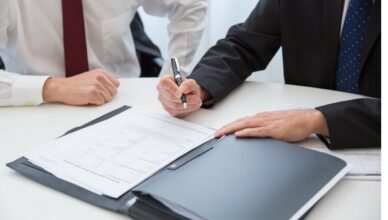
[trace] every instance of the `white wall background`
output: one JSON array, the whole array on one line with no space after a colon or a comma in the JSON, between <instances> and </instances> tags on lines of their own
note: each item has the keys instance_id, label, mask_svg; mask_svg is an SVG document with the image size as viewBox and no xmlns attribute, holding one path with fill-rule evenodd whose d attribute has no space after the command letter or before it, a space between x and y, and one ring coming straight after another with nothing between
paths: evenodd
<instances>
[{"instance_id":1,"label":"white wall background","mask_svg":"<svg viewBox=\"0 0 388 220\"><path fill-rule=\"evenodd\" d=\"M244 22L259 0L208 0L208 25L204 33L202 40L195 57L195 63L197 63L208 48L215 44L217 41L225 36L230 26L239 23ZM162 18L150 16L140 9L140 13L144 23L146 31L154 42L160 47L164 56L166 55L168 41L168 37L166 27L168 20L167 18ZM266 70L254 73L249 79L253 80L271 82L284 82L281 51L279 51L269 65Z\"/></svg>"}]
</instances>

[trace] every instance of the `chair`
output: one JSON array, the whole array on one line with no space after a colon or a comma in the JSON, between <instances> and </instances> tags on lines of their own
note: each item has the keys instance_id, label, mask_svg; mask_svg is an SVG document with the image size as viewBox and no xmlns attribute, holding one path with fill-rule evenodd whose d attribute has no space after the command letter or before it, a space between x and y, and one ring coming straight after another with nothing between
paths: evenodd
<instances>
[{"instance_id":1,"label":"chair","mask_svg":"<svg viewBox=\"0 0 388 220\"><path fill-rule=\"evenodd\" d=\"M3 62L0 56L0 69L5 70L5 67Z\"/></svg>"},{"instance_id":2,"label":"chair","mask_svg":"<svg viewBox=\"0 0 388 220\"><path fill-rule=\"evenodd\" d=\"M141 70L141 77L158 77L164 62L159 48L155 45L147 35L144 30L144 26L142 21L138 13L136 13L130 25L130 27L133 37L135 45L136 51L140 66Z\"/></svg>"}]
</instances>

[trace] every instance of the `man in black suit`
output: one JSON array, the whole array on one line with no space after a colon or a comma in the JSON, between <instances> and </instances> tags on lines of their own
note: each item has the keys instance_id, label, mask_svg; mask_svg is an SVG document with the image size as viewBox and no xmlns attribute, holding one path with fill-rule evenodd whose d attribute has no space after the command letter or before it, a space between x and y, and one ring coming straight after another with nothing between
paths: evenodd
<instances>
[{"instance_id":1,"label":"man in black suit","mask_svg":"<svg viewBox=\"0 0 388 220\"><path fill-rule=\"evenodd\" d=\"M160 80L158 87L160 102L171 115L182 117L203 106L210 106L225 97L228 93L241 84L252 72L264 69L278 50L282 46L285 83L329 89L367 95L378 99L358 99L322 106L315 109L282 111L262 113L233 122L217 131L216 137L232 133L239 137L270 137L287 141L301 141L313 133L329 137L329 148L370 147L379 147L381 143L381 58L381 0L338 0L261 0L245 22L231 27L226 37L221 40L206 53L187 80L178 89L172 77L165 77ZM184 93L188 100L188 107L182 110L179 97Z\"/></svg>"}]
</instances>

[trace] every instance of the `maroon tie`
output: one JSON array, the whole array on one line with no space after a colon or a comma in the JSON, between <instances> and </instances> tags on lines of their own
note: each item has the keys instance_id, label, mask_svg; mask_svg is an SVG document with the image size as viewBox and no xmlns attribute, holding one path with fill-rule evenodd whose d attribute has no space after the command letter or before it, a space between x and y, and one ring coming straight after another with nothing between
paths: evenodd
<instances>
[{"instance_id":1,"label":"maroon tie","mask_svg":"<svg viewBox=\"0 0 388 220\"><path fill-rule=\"evenodd\" d=\"M63 32L64 50L66 77L70 77L83 72L88 71L87 47L86 42L85 32L83 11L82 0L62 0Z\"/></svg>"}]
</instances>

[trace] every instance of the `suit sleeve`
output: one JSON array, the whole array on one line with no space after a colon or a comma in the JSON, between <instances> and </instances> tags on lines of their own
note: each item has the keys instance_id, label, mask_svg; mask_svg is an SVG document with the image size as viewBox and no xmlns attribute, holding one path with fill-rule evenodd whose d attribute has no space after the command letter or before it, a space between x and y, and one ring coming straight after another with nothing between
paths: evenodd
<instances>
[{"instance_id":1,"label":"suit sleeve","mask_svg":"<svg viewBox=\"0 0 388 220\"><path fill-rule=\"evenodd\" d=\"M359 147L363 148L372 147L381 147L381 100L377 99L354 99L356 100L345 101L318 107L319 108L315 108L324 114L328 125L330 138L330 144L327 146L331 149L348 148L355 148Z\"/></svg>"},{"instance_id":2,"label":"suit sleeve","mask_svg":"<svg viewBox=\"0 0 388 220\"><path fill-rule=\"evenodd\" d=\"M189 77L197 81L199 85L210 92L212 99L210 105L217 102L223 98L234 89L244 82L244 81L252 72L265 69L268 64L280 47L280 11L279 1L275 0L261 0L245 22L231 27L224 39L218 41L216 45L209 49L197 65Z\"/></svg>"}]
</instances>

